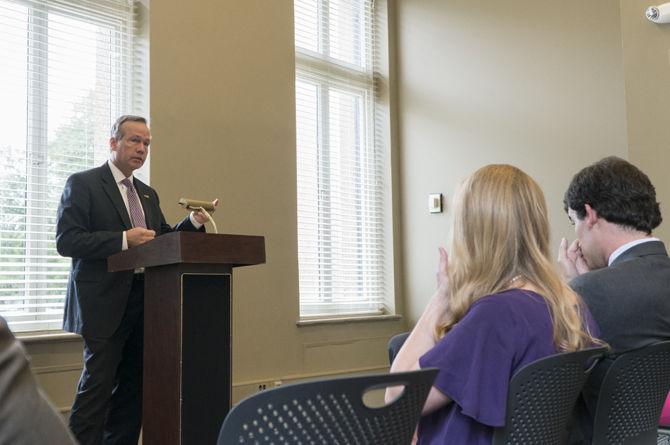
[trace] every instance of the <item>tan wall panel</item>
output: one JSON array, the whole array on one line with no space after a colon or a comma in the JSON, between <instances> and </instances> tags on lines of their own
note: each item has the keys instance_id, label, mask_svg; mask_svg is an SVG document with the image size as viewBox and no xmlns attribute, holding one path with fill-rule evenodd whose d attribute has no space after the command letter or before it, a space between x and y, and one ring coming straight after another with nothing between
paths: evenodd
<instances>
[{"instance_id":1,"label":"tan wall panel","mask_svg":"<svg viewBox=\"0 0 670 445\"><path fill-rule=\"evenodd\" d=\"M670 111L670 31L670 24L659 25L649 22L644 15L646 8L652 4L641 0L621 0L623 47L628 128L629 159L649 175L656 188L657 194L666 222L661 224L655 235L666 241L670 241L670 192Z\"/></svg>"},{"instance_id":2,"label":"tan wall panel","mask_svg":"<svg viewBox=\"0 0 670 445\"><path fill-rule=\"evenodd\" d=\"M24 344L29 356L32 370L39 385L44 388L50 401L62 412L68 411L72 402L76 387L82 368L82 344L80 340L72 340L58 342L48 341L35 341Z\"/></svg>"},{"instance_id":3,"label":"tan wall panel","mask_svg":"<svg viewBox=\"0 0 670 445\"><path fill-rule=\"evenodd\" d=\"M437 0L398 0L398 81L402 220L403 234L405 294L410 319L416 320L434 289L434 274L437 262L437 245L445 243L448 235L449 205L445 214L428 214L427 205L428 193L441 192L451 199L457 183L470 172L487 163L512 163L530 173L544 189L550 210L554 242L571 232L562 208L562 196L571 177L579 168L606 155L627 156L626 119L618 5L606 0L589 1L567 0L559 4L526 0L499 2L464 0L445 1Z\"/></svg>"},{"instance_id":4,"label":"tan wall panel","mask_svg":"<svg viewBox=\"0 0 670 445\"><path fill-rule=\"evenodd\" d=\"M293 1L237 1L197 0L185 8L182 1L152 2L151 10L151 114L154 139L151 167L151 183L159 190L166 216L173 222L185 214L174 204L181 195L201 199L222 198L221 208L215 215L221 232L262 235L266 238L267 264L236 270L233 278L234 306L233 372L235 381L271 379L314 373L314 365L305 359L303 345L317 336L320 342L340 342L343 338L376 336L387 337L403 329L402 321L359 323L347 326L298 327L298 294L294 77ZM357 345L338 349L338 358L328 366L334 372L356 368L361 356ZM385 345L379 353L369 352L368 357L377 357L377 366L386 366Z\"/></svg>"}]
</instances>

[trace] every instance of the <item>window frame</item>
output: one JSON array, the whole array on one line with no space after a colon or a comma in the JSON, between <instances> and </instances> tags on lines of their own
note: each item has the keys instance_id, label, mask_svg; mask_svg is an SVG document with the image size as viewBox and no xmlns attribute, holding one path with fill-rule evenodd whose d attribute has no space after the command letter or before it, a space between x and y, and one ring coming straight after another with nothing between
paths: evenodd
<instances>
[{"instance_id":1,"label":"window frame","mask_svg":"<svg viewBox=\"0 0 670 445\"><path fill-rule=\"evenodd\" d=\"M134 97L137 90L148 91L148 79L145 73L134 74L133 70L138 61L137 53L141 51L146 42L138 42L144 30L136 28L138 24L144 25L144 21L137 19L139 2L134 0L129 9L110 12L104 9L108 3L103 0L7 0L8 4L16 4L26 8L26 105L26 155L25 197L19 199L26 202L24 247L22 258L16 258L22 270L4 273L17 276L17 280L25 283L23 288L15 291L16 307L31 306L27 312L5 318L12 330L25 336L33 333L61 331L61 322L50 322L40 319L39 304L53 306L49 298L38 298L51 296L49 285L62 285L63 310L71 260L60 256L60 262L47 262L52 256L44 251L54 251L54 258L59 258L55 245L55 225L48 221L55 218L46 205L39 204L46 199L50 181L48 132L49 112L49 23L51 14L92 25L102 26L110 30L111 40L109 45L119 48L118 56L110 68L110 79L129 79L125 86L109 86L110 92L116 91L103 106L114 109L139 109L148 116L148 105L141 100L135 103ZM54 278L53 266L63 263L64 278ZM11 296L4 298L0 294L0 302L11 302ZM132 37L125 39L120 35L132 33ZM50 226L54 226L54 233L48 234ZM147 173L142 173L143 179L148 181ZM148 72L148 59L143 66Z\"/></svg>"},{"instance_id":2,"label":"window frame","mask_svg":"<svg viewBox=\"0 0 670 445\"><path fill-rule=\"evenodd\" d=\"M329 146L328 131L323 130L329 120L327 101L332 88L363 96L364 107L369 110L360 120L366 128L365 135L367 148L373 148L373 155L382 157L380 171L374 172L382 177L385 183L380 187L380 193L389 192L391 179L390 157L390 122L388 110L388 82L383 78L388 76L388 42L384 39L383 57L379 61L374 53L384 35L377 35L376 30L381 19L386 29L386 1L366 0L371 14L365 33L370 36L369 51L366 55L368 69L298 46L297 38L295 42L296 87L299 81L308 82L318 86L318 96L322 102L317 108L320 112L317 121L319 140L317 154ZM375 217L383 221L380 232L383 242L380 264L382 269L380 281L376 284L381 288L381 298L374 301L366 300L367 309L361 310L327 311L327 314L320 314L313 310L308 312L304 311L302 297L300 296L298 325L309 325L316 321L332 319L336 320L353 318L366 319L373 317L385 317L394 314L395 304L393 254L393 240L391 200L384 196L380 200L383 204L382 209ZM323 14L316 14L319 18L317 39L322 43L321 52L328 54L329 37L324 37L328 21ZM327 11L332 0L317 0L322 9ZM363 222L357 226L361 232L365 226ZM327 302L323 306L327 308L333 306ZM319 280L324 279L319 271ZM318 293L322 295L320 284ZM313 309L319 305L312 304ZM300 237L300 226L297 235ZM359 184L365 182L359 179ZM349 303L340 305L346 307Z\"/></svg>"}]
</instances>

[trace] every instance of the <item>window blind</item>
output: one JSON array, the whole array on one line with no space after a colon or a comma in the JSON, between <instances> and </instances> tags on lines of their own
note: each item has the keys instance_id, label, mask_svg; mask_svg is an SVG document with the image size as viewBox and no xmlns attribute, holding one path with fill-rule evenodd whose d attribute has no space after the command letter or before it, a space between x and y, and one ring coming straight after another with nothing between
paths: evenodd
<instances>
[{"instance_id":1,"label":"window blind","mask_svg":"<svg viewBox=\"0 0 670 445\"><path fill-rule=\"evenodd\" d=\"M0 209L0 312L14 331L60 329L70 260L59 256L55 248L55 221L58 204L65 180L72 173L102 164L107 158L110 126L118 115L131 112L142 114L146 112L147 41L140 37L142 5L124 0L0 0L0 59L4 68L0 71Z\"/></svg>"},{"instance_id":2,"label":"window blind","mask_svg":"<svg viewBox=\"0 0 670 445\"><path fill-rule=\"evenodd\" d=\"M297 180L300 311L301 317L383 313L386 286L384 226L384 147L375 132L376 114L375 70L377 63L376 19L373 0L294 0L296 62Z\"/></svg>"}]
</instances>

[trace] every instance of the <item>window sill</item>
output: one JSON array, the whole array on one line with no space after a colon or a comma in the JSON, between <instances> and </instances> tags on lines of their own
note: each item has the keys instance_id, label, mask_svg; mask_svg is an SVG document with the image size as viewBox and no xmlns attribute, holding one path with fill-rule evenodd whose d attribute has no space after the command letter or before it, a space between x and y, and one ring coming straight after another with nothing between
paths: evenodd
<instances>
[{"instance_id":1,"label":"window sill","mask_svg":"<svg viewBox=\"0 0 670 445\"><path fill-rule=\"evenodd\" d=\"M37 331L31 332L15 333L15 337L20 341L25 344L59 342L64 342L77 341L81 339L80 335L59 330L54 331Z\"/></svg>"},{"instance_id":2,"label":"window sill","mask_svg":"<svg viewBox=\"0 0 670 445\"><path fill-rule=\"evenodd\" d=\"M314 318L307 318L298 320L295 324L299 327L334 324L343 324L367 322L390 321L397 321L402 319L402 315L394 314L385 314L383 315L374 315L352 316L341 316Z\"/></svg>"}]
</instances>

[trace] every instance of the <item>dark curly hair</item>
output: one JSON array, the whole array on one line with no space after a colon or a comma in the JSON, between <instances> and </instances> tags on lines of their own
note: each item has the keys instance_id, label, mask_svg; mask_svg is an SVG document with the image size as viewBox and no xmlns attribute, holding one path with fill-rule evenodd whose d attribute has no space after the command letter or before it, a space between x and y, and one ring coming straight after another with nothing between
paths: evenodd
<instances>
[{"instance_id":1,"label":"dark curly hair","mask_svg":"<svg viewBox=\"0 0 670 445\"><path fill-rule=\"evenodd\" d=\"M620 158L612 156L603 159L579 171L573 178L564 196L564 207L567 213L568 207L575 212L580 220L586 216L585 204L589 204L599 215L607 221L650 234L662 221L659 203L656 200L655 189L648 177L634 165Z\"/></svg>"}]
</instances>

